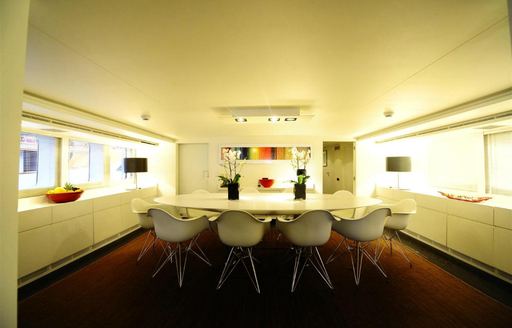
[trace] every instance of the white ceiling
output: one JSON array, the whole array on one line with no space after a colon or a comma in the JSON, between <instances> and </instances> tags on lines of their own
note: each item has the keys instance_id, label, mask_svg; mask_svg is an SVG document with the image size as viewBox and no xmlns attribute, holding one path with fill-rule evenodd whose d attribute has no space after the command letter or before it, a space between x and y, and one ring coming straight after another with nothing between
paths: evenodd
<instances>
[{"instance_id":1,"label":"white ceiling","mask_svg":"<svg viewBox=\"0 0 512 328\"><path fill-rule=\"evenodd\" d=\"M32 0L28 41L25 86L27 92L72 105L102 116L181 140L202 139L232 135L304 135L321 136L331 140L344 140L508 88L512 86L512 62L506 0L409 0L313 1L307 0L221 1ZM242 106L298 106L311 117L297 122L238 124L219 115L219 109ZM385 108L392 108L396 115L386 120L382 114ZM139 116L144 113L151 114L151 120L143 122Z\"/></svg>"}]
</instances>

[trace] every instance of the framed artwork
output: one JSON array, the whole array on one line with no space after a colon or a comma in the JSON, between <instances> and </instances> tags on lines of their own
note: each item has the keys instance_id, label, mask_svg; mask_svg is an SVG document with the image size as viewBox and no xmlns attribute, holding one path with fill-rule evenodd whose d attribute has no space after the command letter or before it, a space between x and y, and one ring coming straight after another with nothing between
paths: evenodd
<instances>
[{"instance_id":1,"label":"framed artwork","mask_svg":"<svg viewBox=\"0 0 512 328\"><path fill-rule=\"evenodd\" d=\"M323 150L323 166L326 167L327 165L327 150Z\"/></svg>"},{"instance_id":2,"label":"framed artwork","mask_svg":"<svg viewBox=\"0 0 512 328\"><path fill-rule=\"evenodd\" d=\"M292 150L293 146L253 146L246 145L242 146L220 146L219 158L222 162L222 154L224 149L240 151L240 159L257 162L259 161L263 162L271 160L292 160ZM311 150L311 146L296 146L298 151L304 151Z\"/></svg>"}]
</instances>

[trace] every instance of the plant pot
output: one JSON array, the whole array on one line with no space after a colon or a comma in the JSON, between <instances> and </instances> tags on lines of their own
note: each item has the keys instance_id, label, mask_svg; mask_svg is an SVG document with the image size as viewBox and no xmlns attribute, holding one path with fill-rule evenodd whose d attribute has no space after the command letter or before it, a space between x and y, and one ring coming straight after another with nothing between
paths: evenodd
<instances>
[{"instance_id":1,"label":"plant pot","mask_svg":"<svg viewBox=\"0 0 512 328\"><path fill-rule=\"evenodd\" d=\"M302 175L306 175L306 169L297 169L296 174L297 172L297 176Z\"/></svg>"},{"instance_id":2,"label":"plant pot","mask_svg":"<svg viewBox=\"0 0 512 328\"><path fill-rule=\"evenodd\" d=\"M294 187L294 191L295 199L306 199L306 185L304 184L295 184Z\"/></svg>"},{"instance_id":3,"label":"plant pot","mask_svg":"<svg viewBox=\"0 0 512 328\"><path fill-rule=\"evenodd\" d=\"M233 184L229 184L227 185L228 191L228 199L231 200L238 200L239 198L239 184L237 183Z\"/></svg>"}]
</instances>

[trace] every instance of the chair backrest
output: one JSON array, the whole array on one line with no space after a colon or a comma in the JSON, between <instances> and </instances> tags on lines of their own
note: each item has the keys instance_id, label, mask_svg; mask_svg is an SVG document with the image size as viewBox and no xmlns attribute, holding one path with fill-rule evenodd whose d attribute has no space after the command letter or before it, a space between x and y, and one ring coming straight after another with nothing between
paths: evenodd
<instances>
[{"instance_id":1,"label":"chair backrest","mask_svg":"<svg viewBox=\"0 0 512 328\"><path fill-rule=\"evenodd\" d=\"M202 231L208 228L208 220L205 216L198 219L190 220L182 219L171 214L160 208L150 208L148 213L153 219L156 234L159 239L171 242L182 242L190 239Z\"/></svg>"},{"instance_id":2,"label":"chair backrest","mask_svg":"<svg viewBox=\"0 0 512 328\"><path fill-rule=\"evenodd\" d=\"M398 202L390 207L391 215L386 222L385 227L389 229L398 230L402 230L406 228L408 224L411 215L416 213L416 203L414 199L403 199Z\"/></svg>"},{"instance_id":3,"label":"chair backrest","mask_svg":"<svg viewBox=\"0 0 512 328\"><path fill-rule=\"evenodd\" d=\"M192 191L192 194L209 194L209 191L202 189L199 189Z\"/></svg>"},{"instance_id":4,"label":"chair backrest","mask_svg":"<svg viewBox=\"0 0 512 328\"><path fill-rule=\"evenodd\" d=\"M133 213L137 214L141 227L145 229L149 229L153 228L153 221L151 217L147 214L148 210L154 205L142 199L138 198L134 198L131 202L131 208Z\"/></svg>"},{"instance_id":5,"label":"chair backrest","mask_svg":"<svg viewBox=\"0 0 512 328\"><path fill-rule=\"evenodd\" d=\"M369 213L365 216L359 219L347 220L342 219L338 222L335 222L333 226L336 231L342 235L352 240L359 241L369 241L378 239L382 236L386 219L391 213L390 208L380 208Z\"/></svg>"},{"instance_id":6,"label":"chair backrest","mask_svg":"<svg viewBox=\"0 0 512 328\"><path fill-rule=\"evenodd\" d=\"M248 212L236 210L229 210L221 213L217 219L216 218L218 233L219 237L224 244L230 246L252 247L261 241L265 232L265 224Z\"/></svg>"},{"instance_id":7,"label":"chair backrest","mask_svg":"<svg viewBox=\"0 0 512 328\"><path fill-rule=\"evenodd\" d=\"M148 229L153 228L153 221L147 213L150 208L158 208L162 209L171 214L177 217L181 217L179 209L174 206L170 205L162 204L151 203L140 198L134 198L131 202L131 206L132 212L137 214L138 216L141 227Z\"/></svg>"},{"instance_id":8,"label":"chair backrest","mask_svg":"<svg viewBox=\"0 0 512 328\"><path fill-rule=\"evenodd\" d=\"M333 196L338 197L345 199L351 200L355 197L354 196L350 191L344 190L339 190L335 192L334 191Z\"/></svg>"},{"instance_id":9,"label":"chair backrest","mask_svg":"<svg viewBox=\"0 0 512 328\"><path fill-rule=\"evenodd\" d=\"M244 194L253 193L258 193L260 192L257 188L253 187L245 187L240 190L240 193Z\"/></svg>"},{"instance_id":10,"label":"chair backrest","mask_svg":"<svg viewBox=\"0 0 512 328\"><path fill-rule=\"evenodd\" d=\"M325 244L329 239L331 235L332 224L334 219L330 212L323 210L312 210L304 213L290 222L284 222L279 224L279 229L283 232L287 239L291 241L295 245L303 247L312 246L320 246Z\"/></svg>"},{"instance_id":11,"label":"chair backrest","mask_svg":"<svg viewBox=\"0 0 512 328\"><path fill-rule=\"evenodd\" d=\"M154 204L148 202L140 198L135 198L131 200L131 208L133 213L147 213L148 209Z\"/></svg>"},{"instance_id":12,"label":"chair backrest","mask_svg":"<svg viewBox=\"0 0 512 328\"><path fill-rule=\"evenodd\" d=\"M354 199L354 195L349 191L345 190L339 190L332 194L334 196L342 201L351 201ZM343 210L337 210L332 212L332 214L339 217L352 218L353 218L355 213L355 209L345 209Z\"/></svg>"}]
</instances>

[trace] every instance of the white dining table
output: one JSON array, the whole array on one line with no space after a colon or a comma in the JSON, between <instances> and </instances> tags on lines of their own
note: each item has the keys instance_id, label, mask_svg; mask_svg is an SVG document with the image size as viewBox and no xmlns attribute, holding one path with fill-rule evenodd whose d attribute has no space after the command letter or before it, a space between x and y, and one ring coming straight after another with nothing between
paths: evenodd
<instances>
[{"instance_id":1,"label":"white dining table","mask_svg":"<svg viewBox=\"0 0 512 328\"><path fill-rule=\"evenodd\" d=\"M299 214L311 210L325 210L330 211L359 208L377 205L382 201L376 198L355 196L350 200L343 199L330 194L321 194L313 193L307 194L307 200L295 200L293 194L289 193L254 193L240 194L240 200L227 200L227 193L195 193L170 196L157 197L155 201L162 204L172 205L177 207L220 212L227 210L242 210L256 215L260 214L273 215L282 215Z\"/></svg>"}]
</instances>

